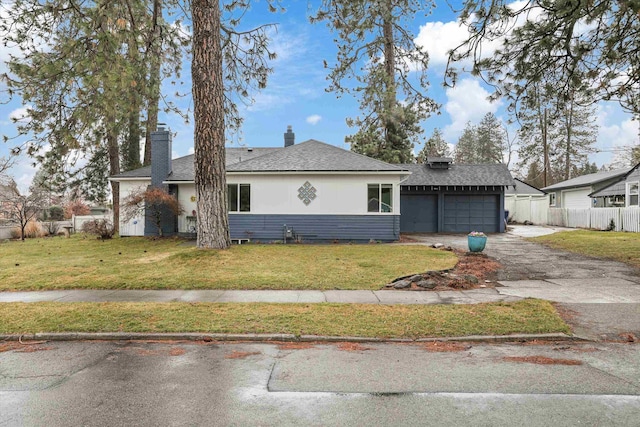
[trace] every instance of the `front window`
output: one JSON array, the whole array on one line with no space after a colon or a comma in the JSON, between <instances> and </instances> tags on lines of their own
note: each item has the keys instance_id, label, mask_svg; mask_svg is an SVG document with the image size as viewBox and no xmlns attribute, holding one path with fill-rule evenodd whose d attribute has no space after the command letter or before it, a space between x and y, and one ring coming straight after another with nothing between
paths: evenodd
<instances>
[{"instance_id":1,"label":"front window","mask_svg":"<svg viewBox=\"0 0 640 427\"><path fill-rule=\"evenodd\" d=\"M632 183L627 183L627 188L628 206L639 206L639 184L638 182L634 182Z\"/></svg>"},{"instance_id":2,"label":"front window","mask_svg":"<svg viewBox=\"0 0 640 427\"><path fill-rule=\"evenodd\" d=\"M550 193L549 196L549 202L550 206L556 206L556 194L554 193Z\"/></svg>"},{"instance_id":3,"label":"front window","mask_svg":"<svg viewBox=\"0 0 640 427\"><path fill-rule=\"evenodd\" d=\"M380 212L387 213L392 212L393 196L392 192L393 186L392 184L368 184L367 195L367 208L368 212Z\"/></svg>"},{"instance_id":4,"label":"front window","mask_svg":"<svg viewBox=\"0 0 640 427\"><path fill-rule=\"evenodd\" d=\"M227 184L227 202L229 212L250 212L250 184Z\"/></svg>"}]
</instances>

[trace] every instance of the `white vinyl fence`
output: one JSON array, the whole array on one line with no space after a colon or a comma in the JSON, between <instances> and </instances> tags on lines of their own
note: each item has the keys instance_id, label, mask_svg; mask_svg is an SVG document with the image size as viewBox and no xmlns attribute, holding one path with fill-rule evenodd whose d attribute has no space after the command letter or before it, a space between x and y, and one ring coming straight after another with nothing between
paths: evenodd
<instances>
[{"instance_id":1,"label":"white vinyl fence","mask_svg":"<svg viewBox=\"0 0 640 427\"><path fill-rule=\"evenodd\" d=\"M0 240L11 239L12 237L12 229L16 228L15 224L10 226L0 226Z\"/></svg>"},{"instance_id":2,"label":"white vinyl fence","mask_svg":"<svg viewBox=\"0 0 640 427\"><path fill-rule=\"evenodd\" d=\"M548 220L548 199L546 195L540 196L525 196L509 195L505 197L505 209L509 211L509 219L518 223L522 223L528 221L534 224L547 224Z\"/></svg>"},{"instance_id":3,"label":"white vinyl fence","mask_svg":"<svg viewBox=\"0 0 640 427\"><path fill-rule=\"evenodd\" d=\"M73 215L71 222L74 232L78 232L82 231L82 227L84 223L95 220L108 220L112 222L113 218L112 214L101 214L103 215L97 214L99 215L87 215L79 216Z\"/></svg>"},{"instance_id":4,"label":"white vinyl fence","mask_svg":"<svg viewBox=\"0 0 640 427\"><path fill-rule=\"evenodd\" d=\"M614 231L640 232L640 210L636 207L629 207L625 208L606 208L574 209L552 208L548 209L548 225L559 226L573 228L583 228L603 230L609 229L613 225Z\"/></svg>"}]
</instances>

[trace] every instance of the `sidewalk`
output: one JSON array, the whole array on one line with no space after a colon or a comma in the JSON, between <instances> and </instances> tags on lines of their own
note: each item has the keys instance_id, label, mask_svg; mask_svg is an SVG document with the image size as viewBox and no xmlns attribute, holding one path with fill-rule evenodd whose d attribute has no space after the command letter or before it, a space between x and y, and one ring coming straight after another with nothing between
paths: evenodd
<instances>
[{"instance_id":1,"label":"sidewalk","mask_svg":"<svg viewBox=\"0 0 640 427\"><path fill-rule=\"evenodd\" d=\"M360 290L329 290L325 291L305 290L300 291L292 290L71 290L20 292L0 292L0 302L108 302L252 302L275 303L346 303L379 304L471 304L487 302L509 302L524 299L518 296L501 295L495 288L460 291L427 292L382 290L378 291Z\"/></svg>"}]
</instances>

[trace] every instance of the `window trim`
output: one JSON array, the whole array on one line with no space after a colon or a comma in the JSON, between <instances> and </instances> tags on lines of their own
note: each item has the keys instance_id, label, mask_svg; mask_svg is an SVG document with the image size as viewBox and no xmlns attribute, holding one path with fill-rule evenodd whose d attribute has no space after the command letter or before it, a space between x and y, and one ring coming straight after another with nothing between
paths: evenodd
<instances>
[{"instance_id":1,"label":"window trim","mask_svg":"<svg viewBox=\"0 0 640 427\"><path fill-rule=\"evenodd\" d=\"M394 184L390 183L367 183L366 193L367 213L370 214L394 214L393 204L394 206ZM370 204L375 199L369 199L369 192L371 187L376 186L378 191L377 198L378 211L370 210ZM384 203L382 200L382 189L390 189L390 204ZM386 205L389 207L389 211L382 210L382 205Z\"/></svg>"},{"instance_id":2,"label":"window trim","mask_svg":"<svg viewBox=\"0 0 640 427\"><path fill-rule=\"evenodd\" d=\"M549 206L551 207L555 207L557 203L557 196L555 192L551 192L550 194L549 192Z\"/></svg>"},{"instance_id":3,"label":"window trim","mask_svg":"<svg viewBox=\"0 0 640 427\"><path fill-rule=\"evenodd\" d=\"M639 207L640 205L640 181L634 181L630 182L627 182L626 185L625 199L626 199L625 203L626 207ZM631 196L636 196L638 200L636 204L631 204ZM632 184L636 186L635 192L631 193L631 188Z\"/></svg>"},{"instance_id":4,"label":"window trim","mask_svg":"<svg viewBox=\"0 0 640 427\"><path fill-rule=\"evenodd\" d=\"M226 195L227 209L228 214L236 214L251 213L251 184L247 183L227 183L227 191ZM247 188L249 193L249 205L247 210L242 210L242 198L241 196L242 192L242 188ZM235 186L237 195L236 200L236 205L234 210L231 209L230 202L230 196L229 189L231 186Z\"/></svg>"}]
</instances>

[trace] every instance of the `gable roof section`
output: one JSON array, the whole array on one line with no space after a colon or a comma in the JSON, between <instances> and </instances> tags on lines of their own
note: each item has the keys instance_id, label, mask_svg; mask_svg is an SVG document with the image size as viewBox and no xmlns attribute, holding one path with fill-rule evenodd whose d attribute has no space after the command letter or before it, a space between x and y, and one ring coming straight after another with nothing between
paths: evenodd
<instances>
[{"instance_id":1,"label":"gable roof section","mask_svg":"<svg viewBox=\"0 0 640 427\"><path fill-rule=\"evenodd\" d=\"M617 181L599 190L589 194L589 197L601 197L621 195L626 195L626 182L627 178L637 171L640 171L640 163L638 163L625 174Z\"/></svg>"},{"instance_id":2,"label":"gable roof section","mask_svg":"<svg viewBox=\"0 0 640 427\"><path fill-rule=\"evenodd\" d=\"M407 169L397 165L393 165L331 145L315 140L310 140L288 147L264 148L230 147L225 148L226 172L270 173L285 172L391 172L406 173ZM192 182L195 176L194 161L194 154L172 159L172 172L166 180L168 182ZM118 179L149 179L151 175L151 165L135 170L124 172L111 178Z\"/></svg>"},{"instance_id":3,"label":"gable roof section","mask_svg":"<svg viewBox=\"0 0 640 427\"><path fill-rule=\"evenodd\" d=\"M514 178L515 183L515 187L509 187L506 191L505 189L505 194L510 195L545 195L545 192L535 187L530 185L523 181L517 178Z\"/></svg>"},{"instance_id":4,"label":"gable roof section","mask_svg":"<svg viewBox=\"0 0 640 427\"><path fill-rule=\"evenodd\" d=\"M387 163L331 145L315 140L309 140L255 158L230 165L227 169L228 172L350 172L402 172L408 169Z\"/></svg>"},{"instance_id":5,"label":"gable roof section","mask_svg":"<svg viewBox=\"0 0 640 427\"><path fill-rule=\"evenodd\" d=\"M502 164L486 164L480 165L452 164L449 169L434 169L430 168L425 164L403 164L402 166L407 168L412 173L407 180L403 181L402 186L420 186L424 185L433 186L513 186L517 184L512 177L506 165Z\"/></svg>"},{"instance_id":6,"label":"gable roof section","mask_svg":"<svg viewBox=\"0 0 640 427\"><path fill-rule=\"evenodd\" d=\"M607 171L584 175L561 182L542 188L542 190L547 192L551 191L555 191L560 189L580 187L590 186L607 180L621 177L630 171L631 168L626 168L609 171Z\"/></svg>"}]
</instances>

